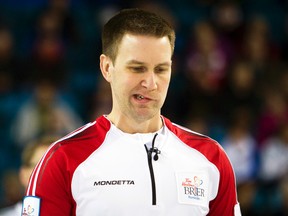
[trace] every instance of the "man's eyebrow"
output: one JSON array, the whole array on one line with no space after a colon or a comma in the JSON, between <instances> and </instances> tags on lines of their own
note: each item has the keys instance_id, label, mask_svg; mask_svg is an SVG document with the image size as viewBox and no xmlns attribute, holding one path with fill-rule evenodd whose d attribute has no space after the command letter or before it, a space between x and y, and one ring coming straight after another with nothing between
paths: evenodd
<instances>
[{"instance_id":1,"label":"man's eyebrow","mask_svg":"<svg viewBox=\"0 0 288 216\"><path fill-rule=\"evenodd\" d=\"M161 63L156 66L171 66L171 62L163 62L165 63Z\"/></svg>"},{"instance_id":2,"label":"man's eyebrow","mask_svg":"<svg viewBox=\"0 0 288 216\"><path fill-rule=\"evenodd\" d=\"M140 65L145 65L145 63L137 60L129 60L127 63L127 65L131 65L135 64ZM171 62L165 62L161 63L160 62L157 66L156 64L157 68L159 66L171 66Z\"/></svg>"},{"instance_id":3,"label":"man's eyebrow","mask_svg":"<svg viewBox=\"0 0 288 216\"><path fill-rule=\"evenodd\" d=\"M140 65L138 64L143 65L146 63L136 60L129 60L127 63L127 65L136 64Z\"/></svg>"}]
</instances>

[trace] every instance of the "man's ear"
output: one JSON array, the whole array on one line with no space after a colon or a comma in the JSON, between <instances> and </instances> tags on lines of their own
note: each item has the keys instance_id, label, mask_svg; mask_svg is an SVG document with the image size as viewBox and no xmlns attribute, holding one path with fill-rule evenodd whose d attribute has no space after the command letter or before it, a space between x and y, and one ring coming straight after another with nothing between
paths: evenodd
<instances>
[{"instance_id":1,"label":"man's ear","mask_svg":"<svg viewBox=\"0 0 288 216\"><path fill-rule=\"evenodd\" d=\"M113 67L114 67L111 59L107 56L103 54L101 54L100 57L100 68L103 76L106 80L106 81L110 82L111 80L111 74Z\"/></svg>"}]
</instances>

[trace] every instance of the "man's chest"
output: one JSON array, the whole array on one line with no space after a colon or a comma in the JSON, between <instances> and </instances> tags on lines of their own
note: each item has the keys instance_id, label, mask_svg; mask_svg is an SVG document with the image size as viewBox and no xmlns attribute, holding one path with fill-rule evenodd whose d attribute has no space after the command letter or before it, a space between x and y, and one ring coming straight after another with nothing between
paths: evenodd
<instances>
[{"instance_id":1,"label":"man's chest","mask_svg":"<svg viewBox=\"0 0 288 216\"><path fill-rule=\"evenodd\" d=\"M194 215L204 215L208 213L209 200L212 198L211 187L215 187L212 180L216 176L212 166L200 156L194 155L194 157L192 152L188 154L184 150L166 147L160 149L159 160L149 159L145 146L126 146L119 148L104 148L100 151L96 152L77 168L73 176L72 185L72 193L77 205L77 211L82 212L84 216L88 210L98 211L101 216L101 214L110 215L106 212L111 212L111 215L122 215L118 212L124 212L128 216L130 211L140 211L146 215L150 214L159 215L175 215L177 210L178 214L184 215L194 213Z\"/></svg>"}]
</instances>

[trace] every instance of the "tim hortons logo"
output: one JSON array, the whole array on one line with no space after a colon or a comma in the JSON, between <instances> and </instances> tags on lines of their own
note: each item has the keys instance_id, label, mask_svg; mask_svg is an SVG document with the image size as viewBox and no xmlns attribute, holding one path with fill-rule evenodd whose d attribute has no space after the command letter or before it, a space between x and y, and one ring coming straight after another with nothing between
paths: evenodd
<instances>
[{"instance_id":1,"label":"tim hortons logo","mask_svg":"<svg viewBox=\"0 0 288 216\"><path fill-rule=\"evenodd\" d=\"M199 176L193 176L195 177L191 180L190 178L185 178L185 181L182 182L182 185L184 189L184 193L186 196L187 194L189 198L196 199L200 199L200 198L205 196L205 190L200 186L203 184L203 180L198 177Z\"/></svg>"}]
</instances>

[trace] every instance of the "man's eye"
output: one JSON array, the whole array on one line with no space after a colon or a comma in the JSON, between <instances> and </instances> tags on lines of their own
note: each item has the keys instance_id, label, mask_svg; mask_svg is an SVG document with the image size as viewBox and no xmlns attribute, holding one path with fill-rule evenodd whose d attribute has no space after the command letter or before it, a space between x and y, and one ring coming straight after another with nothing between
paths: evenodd
<instances>
[{"instance_id":1,"label":"man's eye","mask_svg":"<svg viewBox=\"0 0 288 216\"><path fill-rule=\"evenodd\" d=\"M131 67L132 71L137 72L144 72L145 70L145 68L143 67L132 67L132 69Z\"/></svg>"},{"instance_id":2,"label":"man's eye","mask_svg":"<svg viewBox=\"0 0 288 216\"><path fill-rule=\"evenodd\" d=\"M160 67L158 68L157 69L156 67L155 72L160 73L161 73L165 72L169 69Z\"/></svg>"}]
</instances>

